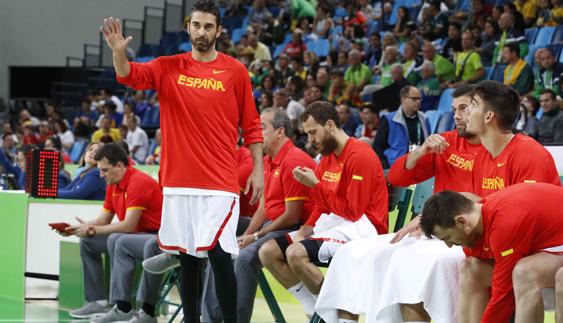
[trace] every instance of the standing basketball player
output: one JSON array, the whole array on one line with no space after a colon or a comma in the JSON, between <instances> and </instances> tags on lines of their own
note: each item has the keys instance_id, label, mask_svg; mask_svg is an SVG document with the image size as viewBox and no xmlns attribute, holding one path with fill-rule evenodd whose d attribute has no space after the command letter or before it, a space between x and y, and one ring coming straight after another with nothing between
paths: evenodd
<instances>
[{"instance_id":1,"label":"standing basketball player","mask_svg":"<svg viewBox=\"0 0 563 323\"><path fill-rule=\"evenodd\" d=\"M133 37L124 38L119 20L112 18L106 19L101 29L108 45L113 50L113 60L118 82L137 89L156 89L159 94L161 111L162 147L160 182L164 193L162 223L159 233L159 246L166 251L179 253L182 272L181 296L186 322L199 322L198 304L202 258L208 257L214 272L218 298L225 322L236 322L236 282L230 254L238 254L238 247L235 235L239 213L239 191L235 153L239 126L243 129L244 142L251 150L254 166L245 191L253 189L251 203L258 201L263 192L263 173L262 138L260 122L254 102L248 72L241 63L215 49L216 38L222 33L219 11L213 0L198 0L194 6L189 18L187 28L194 51L183 54L161 57L147 63L129 63L124 52Z\"/></svg>"}]
</instances>

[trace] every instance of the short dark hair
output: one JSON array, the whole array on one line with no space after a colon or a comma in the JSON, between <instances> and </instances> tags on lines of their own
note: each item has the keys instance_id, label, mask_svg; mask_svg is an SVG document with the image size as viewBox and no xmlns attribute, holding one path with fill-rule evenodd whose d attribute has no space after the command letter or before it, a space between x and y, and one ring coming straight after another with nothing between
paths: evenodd
<instances>
[{"instance_id":1,"label":"short dark hair","mask_svg":"<svg viewBox=\"0 0 563 323\"><path fill-rule=\"evenodd\" d=\"M412 85L406 85L400 89L399 95L401 99L409 96L409 93L412 88L415 88L416 90L416 87Z\"/></svg>"},{"instance_id":2,"label":"short dark hair","mask_svg":"<svg viewBox=\"0 0 563 323\"><path fill-rule=\"evenodd\" d=\"M337 127L340 128L340 123L337 111L331 103L326 101L316 101L307 106L307 107L301 116L301 121L305 122L311 117L318 123L323 126L325 126L328 120L332 120Z\"/></svg>"},{"instance_id":3,"label":"short dark hair","mask_svg":"<svg viewBox=\"0 0 563 323\"><path fill-rule=\"evenodd\" d=\"M508 48L510 52L515 53L516 53L517 57L520 57L520 48L518 44L513 42L514 43L509 43L504 45L503 48Z\"/></svg>"},{"instance_id":4,"label":"short dark hair","mask_svg":"<svg viewBox=\"0 0 563 323\"><path fill-rule=\"evenodd\" d=\"M553 90L549 89L546 89L542 91L540 95L548 94L550 95L552 100L556 100L557 96L555 92Z\"/></svg>"},{"instance_id":5,"label":"short dark hair","mask_svg":"<svg viewBox=\"0 0 563 323\"><path fill-rule=\"evenodd\" d=\"M471 95L475 88L475 85L471 84L464 84L454 89L452 95L455 99L456 98L468 95Z\"/></svg>"},{"instance_id":6,"label":"short dark hair","mask_svg":"<svg viewBox=\"0 0 563 323\"><path fill-rule=\"evenodd\" d=\"M455 227L455 216L462 214L471 212L474 203L468 198L457 192L447 190L435 194L428 199L425 204L421 215L420 224L426 236L431 238L435 226L438 225L445 229Z\"/></svg>"},{"instance_id":7,"label":"short dark hair","mask_svg":"<svg viewBox=\"0 0 563 323\"><path fill-rule=\"evenodd\" d=\"M291 124L291 121L284 110L279 108L267 108L262 111L262 114L267 113L275 113L271 121L271 124L274 129L284 128L285 136L291 138L293 135L293 128Z\"/></svg>"},{"instance_id":8,"label":"short dark hair","mask_svg":"<svg viewBox=\"0 0 563 323\"><path fill-rule=\"evenodd\" d=\"M453 22L448 25L451 26L452 26L457 29L457 30L461 32L462 31L462 27L460 23L454 22Z\"/></svg>"},{"instance_id":9,"label":"short dark hair","mask_svg":"<svg viewBox=\"0 0 563 323\"><path fill-rule=\"evenodd\" d=\"M100 161L105 157L112 166L116 166L118 162L122 162L125 166L129 165L128 155L122 146L118 143L108 143L101 146L96 152L94 159L96 161Z\"/></svg>"},{"instance_id":10,"label":"short dark hair","mask_svg":"<svg viewBox=\"0 0 563 323\"><path fill-rule=\"evenodd\" d=\"M492 111L497 115L498 125L504 130L511 130L513 124L516 117L519 112L520 100L518 93L511 87L495 81L485 80L487 81L482 81L477 84L473 92L473 96L477 95L485 102L485 111Z\"/></svg>"},{"instance_id":11,"label":"short dark hair","mask_svg":"<svg viewBox=\"0 0 563 323\"><path fill-rule=\"evenodd\" d=\"M214 15L216 20L217 28L220 26L220 12L214 0L198 0L193 6L189 18L188 16L187 25L189 25L192 16L194 12L201 12Z\"/></svg>"}]
</instances>

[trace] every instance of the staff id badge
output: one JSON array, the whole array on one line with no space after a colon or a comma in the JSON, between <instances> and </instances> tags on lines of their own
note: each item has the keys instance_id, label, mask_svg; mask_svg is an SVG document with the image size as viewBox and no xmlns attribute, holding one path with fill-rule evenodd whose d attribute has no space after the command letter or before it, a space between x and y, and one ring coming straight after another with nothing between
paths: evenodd
<instances>
[{"instance_id":1,"label":"staff id badge","mask_svg":"<svg viewBox=\"0 0 563 323\"><path fill-rule=\"evenodd\" d=\"M409 147L409 152L411 152L418 148L420 146L416 144L410 144Z\"/></svg>"}]
</instances>

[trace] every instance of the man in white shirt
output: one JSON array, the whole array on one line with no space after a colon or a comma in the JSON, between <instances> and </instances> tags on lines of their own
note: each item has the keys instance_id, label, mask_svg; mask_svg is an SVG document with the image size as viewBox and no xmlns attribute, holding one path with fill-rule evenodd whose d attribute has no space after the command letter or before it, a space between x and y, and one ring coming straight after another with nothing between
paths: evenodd
<instances>
[{"instance_id":1,"label":"man in white shirt","mask_svg":"<svg viewBox=\"0 0 563 323\"><path fill-rule=\"evenodd\" d=\"M127 134L126 141L129 147L129 149L134 160L140 163L143 163L146 157L149 146L148 139L146 132L138 126L136 118L128 118L127 121L128 132Z\"/></svg>"}]
</instances>

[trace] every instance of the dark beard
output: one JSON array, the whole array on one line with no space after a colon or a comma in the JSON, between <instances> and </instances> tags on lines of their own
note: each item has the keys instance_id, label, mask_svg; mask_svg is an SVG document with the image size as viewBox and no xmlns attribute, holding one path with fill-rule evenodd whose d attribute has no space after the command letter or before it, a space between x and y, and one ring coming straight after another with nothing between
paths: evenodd
<instances>
[{"instance_id":1,"label":"dark beard","mask_svg":"<svg viewBox=\"0 0 563 323\"><path fill-rule=\"evenodd\" d=\"M211 41L208 40L204 38L195 39L194 40L190 34L190 40L194 48L198 51L203 53L204 52L208 52L210 49L215 48L216 38L211 39Z\"/></svg>"},{"instance_id":2,"label":"dark beard","mask_svg":"<svg viewBox=\"0 0 563 323\"><path fill-rule=\"evenodd\" d=\"M335 151L338 145L337 141L336 140L333 136L328 136L324 141L322 146L322 150L320 151L321 155L325 156L329 155Z\"/></svg>"},{"instance_id":3,"label":"dark beard","mask_svg":"<svg viewBox=\"0 0 563 323\"><path fill-rule=\"evenodd\" d=\"M457 131L459 137L467 139L471 139L475 137L475 135L471 133L467 132L467 130L456 127Z\"/></svg>"}]
</instances>

